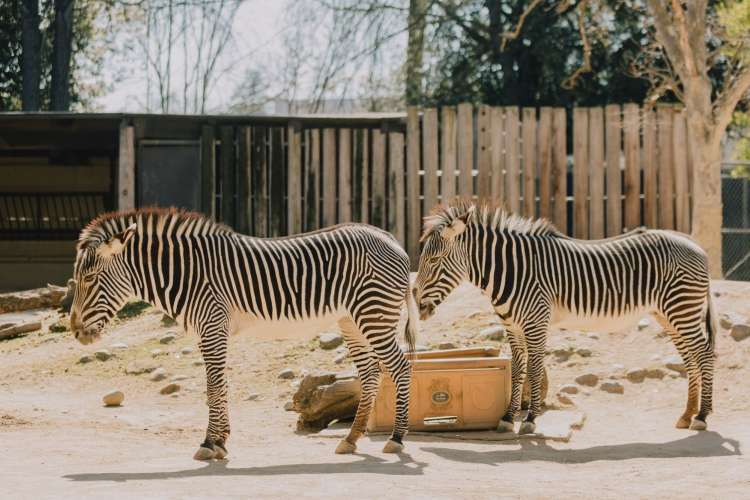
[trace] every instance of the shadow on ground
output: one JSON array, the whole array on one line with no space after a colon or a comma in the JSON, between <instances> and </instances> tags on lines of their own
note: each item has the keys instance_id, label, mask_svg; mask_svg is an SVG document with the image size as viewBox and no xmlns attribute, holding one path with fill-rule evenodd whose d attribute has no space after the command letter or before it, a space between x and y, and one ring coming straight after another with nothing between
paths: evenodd
<instances>
[{"instance_id":1,"label":"shadow on ground","mask_svg":"<svg viewBox=\"0 0 750 500\"><path fill-rule=\"evenodd\" d=\"M684 438L664 443L633 443L599 446L580 449L555 449L542 440L520 440L515 442L522 447L516 450L503 450L479 451L439 447L422 447L422 451L435 454L443 459L458 462L491 465L512 462L534 461L534 460L567 464L579 464L597 461L614 461L645 458L716 457L742 455L739 441L724 437L716 432L705 431L696 433Z\"/></svg>"},{"instance_id":2,"label":"shadow on ground","mask_svg":"<svg viewBox=\"0 0 750 500\"><path fill-rule=\"evenodd\" d=\"M423 469L427 464L414 461L410 455L403 453L398 455L400 460L396 462L390 462L380 458L365 454L356 454L363 459L355 462L310 464L290 464L256 467L231 468L228 461L219 461L211 462L201 468L172 471L120 473L88 473L66 475L62 477L74 481L104 481L123 482L130 481L175 479L196 477L225 476L265 476L315 474L334 474L351 473L414 476L423 475Z\"/></svg>"}]
</instances>

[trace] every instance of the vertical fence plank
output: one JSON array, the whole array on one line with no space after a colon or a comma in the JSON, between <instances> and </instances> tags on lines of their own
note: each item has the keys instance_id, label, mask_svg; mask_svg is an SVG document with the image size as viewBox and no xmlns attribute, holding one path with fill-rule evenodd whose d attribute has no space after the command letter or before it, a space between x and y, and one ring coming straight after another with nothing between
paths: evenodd
<instances>
[{"instance_id":1,"label":"vertical fence plank","mask_svg":"<svg viewBox=\"0 0 750 500\"><path fill-rule=\"evenodd\" d=\"M437 176L438 164L438 113L436 108L428 108L423 111L422 130L422 145L423 181L423 213L429 212L438 201L438 180Z\"/></svg>"},{"instance_id":2,"label":"vertical fence plank","mask_svg":"<svg viewBox=\"0 0 750 500\"><path fill-rule=\"evenodd\" d=\"M243 127L239 129L238 138L239 159L238 160L238 207L237 230L245 234L252 234L252 216L253 212L251 195L252 191L252 164L251 160L252 140L252 131L250 127Z\"/></svg>"},{"instance_id":3,"label":"vertical fence plank","mask_svg":"<svg viewBox=\"0 0 750 500\"><path fill-rule=\"evenodd\" d=\"M665 106L659 106L657 110L658 145L659 157L658 163L659 167L658 181L659 185L658 189L659 193L659 227L665 229L674 229L674 201L673 196L674 192L672 134L672 121L673 111L671 107Z\"/></svg>"},{"instance_id":4,"label":"vertical fence plank","mask_svg":"<svg viewBox=\"0 0 750 500\"><path fill-rule=\"evenodd\" d=\"M286 222L283 217L285 211L284 200L286 189L286 184L283 176L284 170L284 165L286 158L284 154L284 136L285 129L280 127L274 127L270 129L271 146L271 150L269 175L270 179L269 216L269 235L273 237L278 237L284 233L283 227Z\"/></svg>"},{"instance_id":5,"label":"vertical fence plank","mask_svg":"<svg viewBox=\"0 0 750 500\"><path fill-rule=\"evenodd\" d=\"M605 112L606 128L606 165L607 171L606 175L607 191L607 218L606 223L608 236L619 235L622 231L622 203L621 150L622 146L621 131L621 110L619 105L608 105Z\"/></svg>"},{"instance_id":6,"label":"vertical fence plank","mask_svg":"<svg viewBox=\"0 0 750 500\"><path fill-rule=\"evenodd\" d=\"M322 195L323 199L323 226L329 226L336 223L336 207L337 203L336 196L336 188L337 184L336 173L336 130L332 128L325 128L323 131L323 150L322 154L323 162L323 191Z\"/></svg>"},{"instance_id":7,"label":"vertical fence plank","mask_svg":"<svg viewBox=\"0 0 750 500\"><path fill-rule=\"evenodd\" d=\"M253 132L255 137L253 141L254 159L254 166L253 185L255 192L254 198L255 210L255 236L264 237L268 235L268 158L267 141L269 129L264 127L254 127Z\"/></svg>"},{"instance_id":8,"label":"vertical fence plank","mask_svg":"<svg viewBox=\"0 0 750 500\"><path fill-rule=\"evenodd\" d=\"M567 222L567 177L566 116L566 112L564 108L554 108L553 113L552 136L552 192L554 199L554 212L553 221L557 228L568 235Z\"/></svg>"},{"instance_id":9,"label":"vertical fence plank","mask_svg":"<svg viewBox=\"0 0 750 500\"><path fill-rule=\"evenodd\" d=\"M644 224L650 228L658 228L658 172L657 167L658 163L657 136L656 119L655 112L651 109L645 107L642 111L643 117L643 189L644 195L643 212Z\"/></svg>"},{"instance_id":10,"label":"vertical fence plank","mask_svg":"<svg viewBox=\"0 0 750 500\"><path fill-rule=\"evenodd\" d=\"M523 189L524 207L523 212L526 217L536 217L536 183L537 175L536 171L537 163L537 131L536 108L531 108L525 107L522 112L523 121L522 126L523 158Z\"/></svg>"},{"instance_id":11,"label":"vertical fence plank","mask_svg":"<svg viewBox=\"0 0 750 500\"><path fill-rule=\"evenodd\" d=\"M688 149L686 123L686 114L684 110L674 114L673 127L673 137L675 196L675 228L679 231L686 233L690 232L689 192L688 171Z\"/></svg>"},{"instance_id":12,"label":"vertical fence plank","mask_svg":"<svg viewBox=\"0 0 750 500\"><path fill-rule=\"evenodd\" d=\"M447 202L454 198L456 193L456 155L457 151L456 120L456 111L455 107L446 106L441 109L442 142L441 147L441 198L443 203Z\"/></svg>"},{"instance_id":13,"label":"vertical fence plank","mask_svg":"<svg viewBox=\"0 0 750 500\"><path fill-rule=\"evenodd\" d=\"M491 131L491 115L490 106L483 105L478 108L477 115L477 192L478 198L487 200L491 198L492 193L491 178L491 157L492 151L491 142L492 138Z\"/></svg>"},{"instance_id":14,"label":"vertical fence plank","mask_svg":"<svg viewBox=\"0 0 750 500\"><path fill-rule=\"evenodd\" d=\"M235 169L236 163L234 153L234 129L230 126L223 126L221 129L221 144L220 148L221 156L221 178L222 182L221 191L222 206L221 213L221 221L231 227L235 227L235 191L236 183L235 176L236 174Z\"/></svg>"},{"instance_id":15,"label":"vertical fence plank","mask_svg":"<svg viewBox=\"0 0 750 500\"><path fill-rule=\"evenodd\" d=\"M287 231L290 235L302 232L302 207L301 184L302 177L301 166L301 131L299 125L290 123L287 130L288 135L287 186L287 212L288 220Z\"/></svg>"},{"instance_id":16,"label":"vertical fence plank","mask_svg":"<svg viewBox=\"0 0 750 500\"><path fill-rule=\"evenodd\" d=\"M404 174L404 135L400 132L389 132L389 190L390 194L389 201L389 219L388 230L392 232L401 245L405 248L405 197Z\"/></svg>"},{"instance_id":17,"label":"vertical fence plank","mask_svg":"<svg viewBox=\"0 0 750 500\"><path fill-rule=\"evenodd\" d=\"M345 128L339 130L339 207L339 222L348 222L352 220L352 162L351 137L352 139L351 129Z\"/></svg>"},{"instance_id":18,"label":"vertical fence plank","mask_svg":"<svg viewBox=\"0 0 750 500\"><path fill-rule=\"evenodd\" d=\"M361 222L368 223L370 220L370 201L371 197L370 180L370 137L371 135L369 129L365 129L362 131L361 154Z\"/></svg>"},{"instance_id":19,"label":"vertical fence plank","mask_svg":"<svg viewBox=\"0 0 750 500\"><path fill-rule=\"evenodd\" d=\"M319 225L320 193L320 129L313 129L309 131L308 154L308 162L305 179L306 185L306 209L305 216L306 224L305 229L308 231L317 229Z\"/></svg>"},{"instance_id":20,"label":"vertical fence plank","mask_svg":"<svg viewBox=\"0 0 750 500\"><path fill-rule=\"evenodd\" d=\"M574 108L573 117L573 151L574 155L573 172L573 206L574 234L576 238L588 239L588 201L589 187L588 136L588 110L584 108Z\"/></svg>"},{"instance_id":21,"label":"vertical fence plank","mask_svg":"<svg viewBox=\"0 0 750 500\"><path fill-rule=\"evenodd\" d=\"M589 172L590 176L589 237L593 239L602 239L605 234L604 178L605 167L604 162L604 116L602 107L589 108Z\"/></svg>"},{"instance_id":22,"label":"vertical fence plank","mask_svg":"<svg viewBox=\"0 0 750 500\"><path fill-rule=\"evenodd\" d=\"M520 169L519 146L519 117L518 108L514 106L505 108L505 163L506 169L505 200L506 204L511 212L520 213Z\"/></svg>"},{"instance_id":23,"label":"vertical fence plank","mask_svg":"<svg viewBox=\"0 0 750 500\"><path fill-rule=\"evenodd\" d=\"M552 174L552 107L541 107L540 112L538 128L539 184L539 216L547 219L551 218L551 201L552 195L551 188L552 184L551 180Z\"/></svg>"},{"instance_id":24,"label":"vertical fence plank","mask_svg":"<svg viewBox=\"0 0 750 500\"><path fill-rule=\"evenodd\" d=\"M126 210L135 208L135 173L135 164L136 160L135 151L135 128L124 121L120 124L119 133L118 166L117 188L118 192L117 206L118 210ZM213 191L212 189L209 196L213 197ZM204 183L204 190L207 187Z\"/></svg>"},{"instance_id":25,"label":"vertical fence plank","mask_svg":"<svg viewBox=\"0 0 750 500\"><path fill-rule=\"evenodd\" d=\"M471 103L462 103L458 105L458 149L459 189L459 195L463 197L470 197L473 193L473 166L474 162L473 143L473 108Z\"/></svg>"},{"instance_id":26,"label":"vertical fence plank","mask_svg":"<svg viewBox=\"0 0 750 500\"><path fill-rule=\"evenodd\" d=\"M419 242L421 225L420 182L419 178L420 158L419 115L416 107L407 107L407 194L408 203L407 209L408 253L410 258L412 269L416 268L419 256Z\"/></svg>"},{"instance_id":27,"label":"vertical fence plank","mask_svg":"<svg viewBox=\"0 0 750 500\"><path fill-rule=\"evenodd\" d=\"M201 211L211 219L216 219L215 206L216 180L215 145L214 130L213 126L207 125L202 126L201 143L201 181L202 185L201 192ZM122 209L119 204L117 208Z\"/></svg>"},{"instance_id":28,"label":"vertical fence plank","mask_svg":"<svg viewBox=\"0 0 750 500\"><path fill-rule=\"evenodd\" d=\"M637 104L629 103L624 105L624 139L625 169L624 173L625 185L625 225L627 229L631 230L641 225L640 210L640 131L639 108Z\"/></svg>"},{"instance_id":29,"label":"vertical fence plank","mask_svg":"<svg viewBox=\"0 0 750 500\"><path fill-rule=\"evenodd\" d=\"M375 225L384 229L386 225L385 214L386 182L386 149L385 134L379 129L372 129L372 214L371 221Z\"/></svg>"},{"instance_id":30,"label":"vertical fence plank","mask_svg":"<svg viewBox=\"0 0 750 500\"><path fill-rule=\"evenodd\" d=\"M504 116L502 107L492 107L490 111L491 145L491 181L492 185L491 192L492 197L495 202L501 205L504 203L505 195L505 168L504 145Z\"/></svg>"}]
</instances>

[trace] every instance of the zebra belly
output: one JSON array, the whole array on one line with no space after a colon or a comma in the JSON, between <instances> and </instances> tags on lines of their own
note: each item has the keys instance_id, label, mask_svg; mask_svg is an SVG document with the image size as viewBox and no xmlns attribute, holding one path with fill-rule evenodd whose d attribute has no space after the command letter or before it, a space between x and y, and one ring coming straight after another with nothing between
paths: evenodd
<instances>
[{"instance_id":1,"label":"zebra belly","mask_svg":"<svg viewBox=\"0 0 750 500\"><path fill-rule=\"evenodd\" d=\"M553 309L550 325L557 328L572 330L594 331L601 332L614 332L628 329L636 325L640 319L652 312L652 308L643 306L645 307L636 308L622 315L581 315L563 308L557 308Z\"/></svg>"},{"instance_id":2,"label":"zebra belly","mask_svg":"<svg viewBox=\"0 0 750 500\"><path fill-rule=\"evenodd\" d=\"M239 312L233 316L233 333L246 333L259 340L288 339L312 339L318 334L328 331L339 331L337 321L349 313L341 309L327 314L301 319L289 319L269 320L249 313Z\"/></svg>"}]
</instances>

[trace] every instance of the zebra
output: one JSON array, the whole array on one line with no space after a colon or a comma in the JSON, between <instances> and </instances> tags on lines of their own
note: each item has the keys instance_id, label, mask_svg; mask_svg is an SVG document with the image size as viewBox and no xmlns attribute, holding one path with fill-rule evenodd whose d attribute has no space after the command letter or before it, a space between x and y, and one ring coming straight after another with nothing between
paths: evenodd
<instances>
[{"instance_id":1,"label":"zebra","mask_svg":"<svg viewBox=\"0 0 750 500\"><path fill-rule=\"evenodd\" d=\"M533 220L506 213L502 208L476 204L466 200L457 200L435 208L424 220L423 244L414 291L422 320L429 318L435 309L461 281L470 281L490 298L494 310L509 333L512 356L512 393L509 406L498 424L498 432L513 432L514 418L520 407L523 382L528 368L531 398L528 414L520 426L519 433L533 433L541 405L541 387L547 332L551 325L570 329L619 328L651 313L667 331L685 364L688 376L688 394L686 407L676 424L677 428L706 429L706 418L711 413L716 321L710 293L706 254L692 239L681 233L640 228L622 235L602 240L577 240L564 235L545 219Z\"/></svg>"},{"instance_id":2,"label":"zebra","mask_svg":"<svg viewBox=\"0 0 750 500\"><path fill-rule=\"evenodd\" d=\"M99 339L106 324L131 296L147 301L176 320L186 331L197 333L206 371L209 415L206 437L193 457L197 460L223 459L227 454L227 442L230 432L225 371L228 335L243 330L274 336L295 335L338 323L360 377L362 394L351 429L337 447L335 453L354 453L358 439L363 435L378 390L381 362L390 373L397 391L394 430L382 451L395 454L403 450L403 438L407 432L411 366L395 337L402 304L406 301L409 319L405 334L408 350L413 352L418 328L418 311L410 290L409 258L390 233L365 224L347 223L295 236L263 239L243 235L202 215L177 209L152 208L104 214L90 222L80 233L74 270L76 286L71 315L72 331L83 345Z\"/></svg>"}]
</instances>

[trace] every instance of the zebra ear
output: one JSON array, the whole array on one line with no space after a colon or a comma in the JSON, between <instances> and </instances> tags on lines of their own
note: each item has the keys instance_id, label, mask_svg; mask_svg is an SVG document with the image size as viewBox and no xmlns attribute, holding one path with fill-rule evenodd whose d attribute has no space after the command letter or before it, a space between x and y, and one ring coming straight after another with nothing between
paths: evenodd
<instances>
[{"instance_id":1,"label":"zebra ear","mask_svg":"<svg viewBox=\"0 0 750 500\"><path fill-rule=\"evenodd\" d=\"M441 230L441 236L447 240L452 240L465 230L469 218L473 213L475 208L473 204L464 214L455 217L450 226L447 226Z\"/></svg>"},{"instance_id":2,"label":"zebra ear","mask_svg":"<svg viewBox=\"0 0 750 500\"><path fill-rule=\"evenodd\" d=\"M108 258L116 255L120 253L124 250L126 244L129 240L135 234L137 227L136 223L133 223L121 233L114 235L106 242L102 244L97 248L97 252L100 256Z\"/></svg>"}]
</instances>

